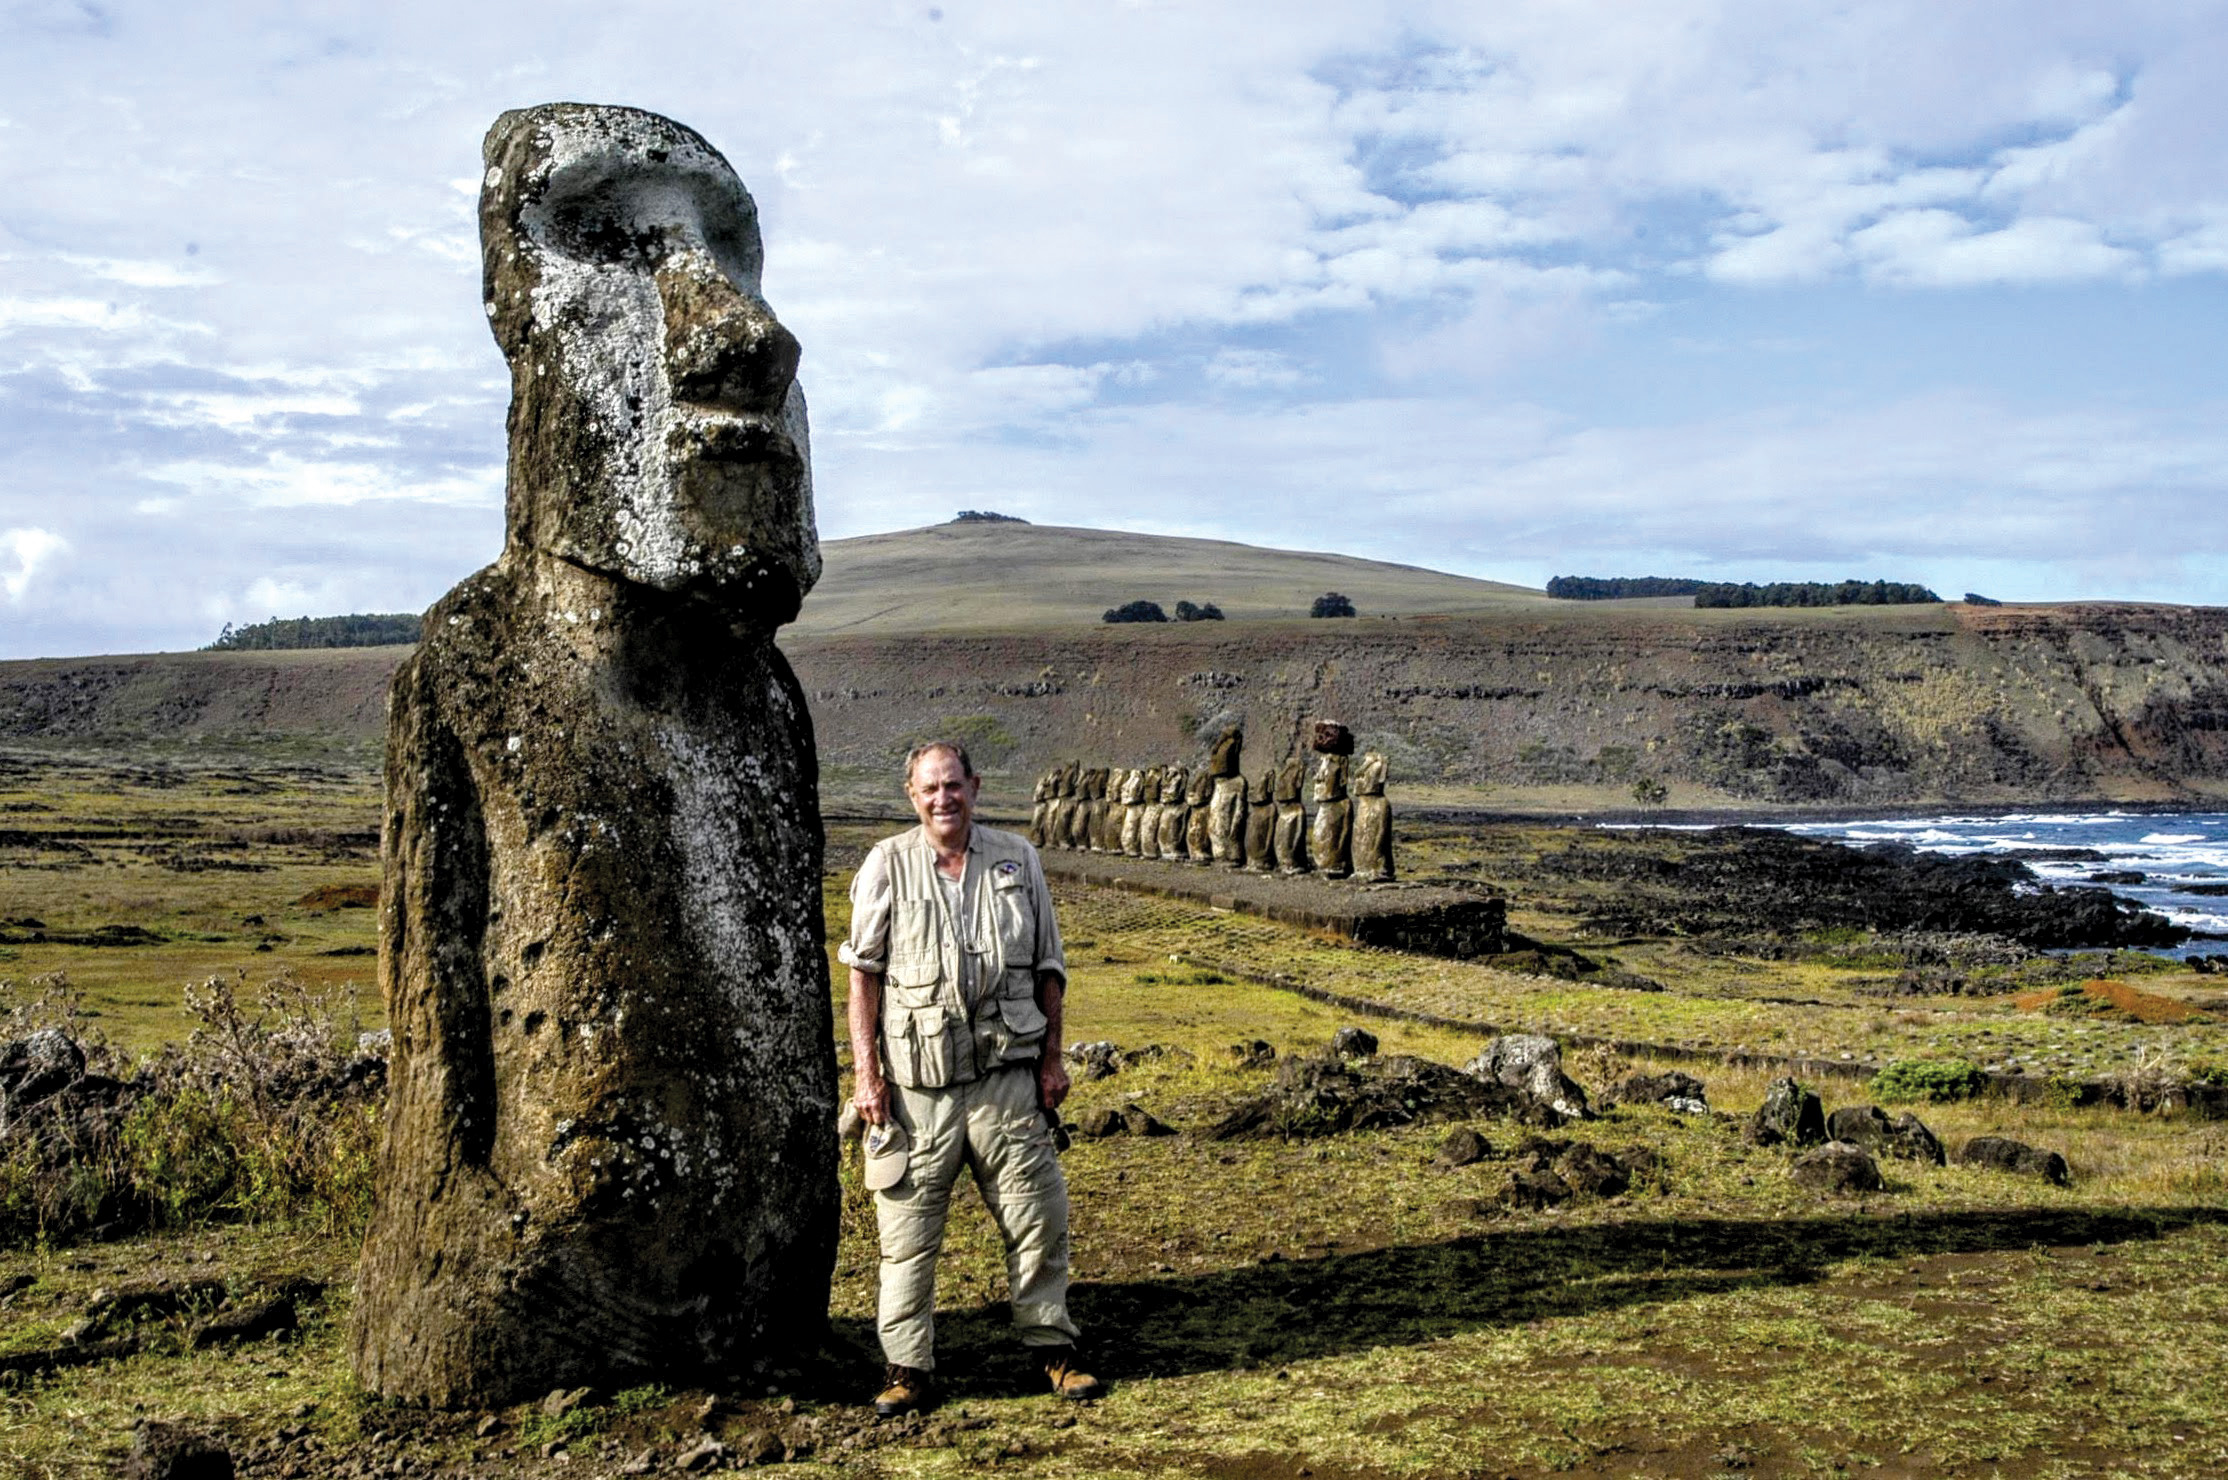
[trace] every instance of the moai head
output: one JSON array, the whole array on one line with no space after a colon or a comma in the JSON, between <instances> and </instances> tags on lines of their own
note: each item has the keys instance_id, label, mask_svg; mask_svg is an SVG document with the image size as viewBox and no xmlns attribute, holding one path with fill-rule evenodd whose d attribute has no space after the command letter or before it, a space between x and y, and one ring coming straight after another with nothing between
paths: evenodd
<instances>
[{"instance_id":1,"label":"moai head","mask_svg":"<svg viewBox=\"0 0 2228 1480\"><path fill-rule=\"evenodd\" d=\"M1171 804L1185 802L1188 779L1188 769L1180 764L1164 767L1160 795L1162 802Z\"/></svg>"},{"instance_id":2,"label":"moai head","mask_svg":"<svg viewBox=\"0 0 2228 1480\"><path fill-rule=\"evenodd\" d=\"M1335 754L1319 755L1314 777L1313 798L1318 803L1345 800L1348 765L1346 757Z\"/></svg>"},{"instance_id":3,"label":"moai head","mask_svg":"<svg viewBox=\"0 0 2228 1480\"><path fill-rule=\"evenodd\" d=\"M1355 764L1350 777L1351 790L1357 796L1381 796L1385 790L1387 775L1387 764L1385 756L1381 752L1371 751L1362 754Z\"/></svg>"},{"instance_id":4,"label":"moai head","mask_svg":"<svg viewBox=\"0 0 2228 1480\"><path fill-rule=\"evenodd\" d=\"M1093 800L1103 799L1107 792L1109 776L1109 768L1097 767L1088 772L1086 795Z\"/></svg>"},{"instance_id":5,"label":"moai head","mask_svg":"<svg viewBox=\"0 0 2228 1480\"><path fill-rule=\"evenodd\" d=\"M1320 754L1348 757L1354 753L1355 744L1352 732L1344 724L1334 721L1317 719L1312 725L1310 748Z\"/></svg>"},{"instance_id":6,"label":"moai head","mask_svg":"<svg viewBox=\"0 0 2228 1480\"><path fill-rule=\"evenodd\" d=\"M1209 769L1212 777L1219 778L1240 775L1243 738L1242 727L1233 725L1222 731L1215 739L1211 748Z\"/></svg>"},{"instance_id":7,"label":"moai head","mask_svg":"<svg viewBox=\"0 0 2228 1480\"><path fill-rule=\"evenodd\" d=\"M1265 806L1271 803L1273 799L1278 768L1271 766L1263 769L1255 779L1248 793L1249 804L1256 806Z\"/></svg>"},{"instance_id":8,"label":"moai head","mask_svg":"<svg viewBox=\"0 0 2228 1480\"><path fill-rule=\"evenodd\" d=\"M1041 803L1049 799L1051 792L1052 772L1040 773L1035 783L1032 798L1034 802Z\"/></svg>"},{"instance_id":9,"label":"moai head","mask_svg":"<svg viewBox=\"0 0 2228 1480\"><path fill-rule=\"evenodd\" d=\"M1145 798L1145 771L1141 768L1129 768L1122 772L1122 783L1119 798L1124 804L1133 805L1141 803Z\"/></svg>"},{"instance_id":10,"label":"moai head","mask_svg":"<svg viewBox=\"0 0 2228 1480\"><path fill-rule=\"evenodd\" d=\"M1274 787L1274 799L1280 803L1298 803L1301 799L1306 774L1304 757L1296 753L1287 758L1277 769Z\"/></svg>"},{"instance_id":11,"label":"moai head","mask_svg":"<svg viewBox=\"0 0 2228 1480\"><path fill-rule=\"evenodd\" d=\"M1059 795L1064 798L1073 797L1078 794L1080 763L1072 760L1063 765L1060 772Z\"/></svg>"},{"instance_id":12,"label":"moai head","mask_svg":"<svg viewBox=\"0 0 2228 1480\"><path fill-rule=\"evenodd\" d=\"M1192 774L1187 790L1186 800L1189 805L1195 807L1204 807L1211 801L1216 776L1208 770L1204 768Z\"/></svg>"},{"instance_id":13,"label":"moai head","mask_svg":"<svg viewBox=\"0 0 2228 1480\"><path fill-rule=\"evenodd\" d=\"M622 107L556 104L504 113L486 136L480 208L484 309L512 372L506 549L549 554L621 580L713 601L747 624L767 629L792 619L820 572L810 481L805 401L795 382L800 347L760 296L762 251L754 203L726 160L695 131L654 114Z\"/></svg>"}]
</instances>

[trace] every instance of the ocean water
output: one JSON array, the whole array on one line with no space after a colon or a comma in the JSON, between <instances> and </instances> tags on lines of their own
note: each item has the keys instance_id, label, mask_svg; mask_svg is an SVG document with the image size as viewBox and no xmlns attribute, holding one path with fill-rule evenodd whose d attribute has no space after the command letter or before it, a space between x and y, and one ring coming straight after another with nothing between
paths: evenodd
<instances>
[{"instance_id":1,"label":"ocean water","mask_svg":"<svg viewBox=\"0 0 2228 1480\"><path fill-rule=\"evenodd\" d=\"M1777 824L1789 832L1858 845L1892 841L1947 854L2002 854L2021 859L2044 883L2107 888L2192 930L2214 935L2228 934L2228 894L2213 896L2189 892L2191 886L2228 886L2228 813L2140 814L2105 811L2052 811L1993 816L1944 815L1901 819ZM2226 949L2219 940L2193 939L2167 955L2216 954ZM2091 884L2091 876L2103 872L2143 874L2141 883ZM2050 856L2071 849L2089 850L2099 857L2076 859Z\"/></svg>"}]
</instances>

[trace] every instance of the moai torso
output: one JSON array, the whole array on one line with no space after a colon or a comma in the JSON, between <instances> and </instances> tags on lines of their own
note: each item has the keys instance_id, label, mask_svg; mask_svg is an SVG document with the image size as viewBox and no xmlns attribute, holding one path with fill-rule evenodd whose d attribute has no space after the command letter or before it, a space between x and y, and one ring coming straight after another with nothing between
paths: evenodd
<instances>
[{"instance_id":1,"label":"moai torso","mask_svg":"<svg viewBox=\"0 0 2228 1480\"><path fill-rule=\"evenodd\" d=\"M488 137L481 217L488 314L513 371L507 535L502 557L437 603L392 685L386 773L379 973L394 1039L385 1139L351 1315L351 1356L363 1387L390 1400L496 1406L553 1388L749 1370L812 1339L823 1323L837 1230L832 1023L822 963L816 763L804 696L772 638L819 573L794 343L759 298L754 208L724 160L691 130L637 110L558 105L503 115Z\"/></svg>"},{"instance_id":2,"label":"moai torso","mask_svg":"<svg viewBox=\"0 0 2228 1480\"><path fill-rule=\"evenodd\" d=\"M1274 835L1277 815L1274 798L1276 767L1267 767L1260 772L1248 793L1244 837L1244 865L1249 871L1267 873L1275 867Z\"/></svg>"},{"instance_id":3,"label":"moai torso","mask_svg":"<svg viewBox=\"0 0 2228 1480\"><path fill-rule=\"evenodd\" d=\"M1109 850L1108 830L1110 809L1107 796L1110 773L1107 768L1093 768L1089 775L1086 834L1089 851L1101 854Z\"/></svg>"},{"instance_id":4,"label":"moai torso","mask_svg":"<svg viewBox=\"0 0 2228 1480\"><path fill-rule=\"evenodd\" d=\"M1315 812L1310 836L1311 850L1317 869L1328 878L1343 878L1351 873L1351 807L1346 795L1347 757L1327 753L1318 758L1314 782Z\"/></svg>"},{"instance_id":5,"label":"moai torso","mask_svg":"<svg viewBox=\"0 0 2228 1480\"><path fill-rule=\"evenodd\" d=\"M1186 798L1190 775L1185 767L1176 765L1164 769L1161 793L1162 807L1158 823L1158 852L1163 859L1181 859L1185 857L1188 816Z\"/></svg>"},{"instance_id":6,"label":"moai torso","mask_svg":"<svg viewBox=\"0 0 2228 1480\"><path fill-rule=\"evenodd\" d=\"M1053 772L1039 774L1033 791L1031 819L1027 835L1032 844L1040 849L1047 845L1049 805L1053 786Z\"/></svg>"},{"instance_id":7,"label":"moai torso","mask_svg":"<svg viewBox=\"0 0 2228 1480\"><path fill-rule=\"evenodd\" d=\"M1284 874L1297 874L1309 871L1306 813L1301 798L1305 783L1305 761L1295 753L1281 764L1276 773L1275 790L1276 815L1273 836L1273 850L1278 871Z\"/></svg>"},{"instance_id":8,"label":"moai torso","mask_svg":"<svg viewBox=\"0 0 2228 1480\"><path fill-rule=\"evenodd\" d=\"M1395 878L1388 797L1386 797L1387 765L1384 754L1372 751L1359 756L1350 779L1352 812L1352 857L1355 878L1367 882L1384 882Z\"/></svg>"},{"instance_id":9,"label":"moai torso","mask_svg":"<svg viewBox=\"0 0 2228 1480\"><path fill-rule=\"evenodd\" d=\"M1187 792L1187 817L1185 839L1185 851L1190 862L1204 867L1212 861L1211 823L1210 806L1216 779L1204 769L1192 775Z\"/></svg>"},{"instance_id":10,"label":"moai torso","mask_svg":"<svg viewBox=\"0 0 2228 1480\"><path fill-rule=\"evenodd\" d=\"M1227 868L1243 868L1245 856L1246 787L1241 773L1243 732L1234 727L1219 737L1212 750L1211 767L1214 779L1209 804L1209 849L1214 863Z\"/></svg>"}]
</instances>

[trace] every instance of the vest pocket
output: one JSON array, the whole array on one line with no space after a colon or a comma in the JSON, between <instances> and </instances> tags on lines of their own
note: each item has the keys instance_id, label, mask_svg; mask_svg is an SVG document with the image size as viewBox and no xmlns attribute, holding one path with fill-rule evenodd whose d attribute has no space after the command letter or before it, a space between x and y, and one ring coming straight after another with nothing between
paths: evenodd
<instances>
[{"instance_id":1,"label":"vest pocket","mask_svg":"<svg viewBox=\"0 0 2228 1480\"><path fill-rule=\"evenodd\" d=\"M892 1080L908 1088L939 1088L949 1086L955 1077L951 1039L941 1006L913 1009L893 1009L885 1013L883 1040Z\"/></svg>"}]
</instances>

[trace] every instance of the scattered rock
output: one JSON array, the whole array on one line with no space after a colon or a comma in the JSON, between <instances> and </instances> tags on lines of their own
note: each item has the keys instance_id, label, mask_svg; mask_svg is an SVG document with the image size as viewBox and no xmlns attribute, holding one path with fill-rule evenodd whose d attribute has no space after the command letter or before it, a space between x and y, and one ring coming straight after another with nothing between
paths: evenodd
<instances>
[{"instance_id":1,"label":"scattered rock","mask_svg":"<svg viewBox=\"0 0 2228 1480\"><path fill-rule=\"evenodd\" d=\"M1757 1146L1793 1145L1799 1147L1819 1146L1826 1141L1826 1132L1822 1103L1817 1095L1803 1089L1793 1078L1783 1078L1771 1084L1765 1100L1749 1123L1745 1139Z\"/></svg>"},{"instance_id":2,"label":"scattered rock","mask_svg":"<svg viewBox=\"0 0 2228 1480\"><path fill-rule=\"evenodd\" d=\"M1586 1091L1562 1072L1559 1045L1553 1038L1535 1034L1515 1034L1495 1038L1488 1043L1485 1050L1463 1068L1465 1072L1479 1079L1498 1083L1521 1092L1567 1119L1584 1119L1588 1114Z\"/></svg>"},{"instance_id":3,"label":"scattered rock","mask_svg":"<svg viewBox=\"0 0 2228 1480\"><path fill-rule=\"evenodd\" d=\"M1130 1105L1123 1107L1103 1107L1084 1112L1076 1123L1076 1132L1090 1140L1124 1135L1143 1137L1165 1136L1174 1134L1173 1130L1140 1106Z\"/></svg>"},{"instance_id":4,"label":"scattered rock","mask_svg":"<svg viewBox=\"0 0 2228 1480\"><path fill-rule=\"evenodd\" d=\"M1636 1073L1628 1076L1605 1096L1605 1104L1656 1104L1687 1114L1708 1114L1705 1084L1702 1080L1680 1071L1673 1070L1655 1074Z\"/></svg>"},{"instance_id":5,"label":"scattered rock","mask_svg":"<svg viewBox=\"0 0 2228 1480\"><path fill-rule=\"evenodd\" d=\"M1629 1189L1631 1180L1628 1170L1618 1157L1601 1152L1589 1143L1577 1142L1555 1160L1552 1170L1575 1194L1603 1198L1619 1196Z\"/></svg>"},{"instance_id":6,"label":"scattered rock","mask_svg":"<svg viewBox=\"0 0 2228 1480\"><path fill-rule=\"evenodd\" d=\"M1273 1066L1277 1061L1277 1050L1266 1041L1257 1039L1246 1043L1232 1045L1228 1052L1238 1066L1244 1068L1256 1068Z\"/></svg>"},{"instance_id":7,"label":"scattered rock","mask_svg":"<svg viewBox=\"0 0 2228 1480\"><path fill-rule=\"evenodd\" d=\"M194 1350L203 1350L229 1342L258 1339L277 1333L295 1331L298 1327L298 1314L294 1300L288 1294L227 1311L212 1318L194 1332L191 1343Z\"/></svg>"},{"instance_id":8,"label":"scattered rock","mask_svg":"<svg viewBox=\"0 0 2228 1480\"><path fill-rule=\"evenodd\" d=\"M1288 1057L1279 1063L1273 1089L1240 1105L1204 1133L1205 1139L1306 1138L1349 1131L1506 1115L1528 1124L1552 1128L1567 1118L1555 1107L1536 1100L1522 1090L1412 1056L1393 1055L1364 1060L1342 1060L1328 1053L1314 1057Z\"/></svg>"},{"instance_id":9,"label":"scattered rock","mask_svg":"<svg viewBox=\"0 0 2228 1480\"><path fill-rule=\"evenodd\" d=\"M729 1452L727 1446L716 1439L707 1436L692 1447L676 1456L674 1463L676 1468L686 1471L697 1471L710 1469L726 1458Z\"/></svg>"},{"instance_id":10,"label":"scattered rock","mask_svg":"<svg viewBox=\"0 0 2228 1480\"><path fill-rule=\"evenodd\" d=\"M1946 1161L1941 1141L1910 1111L1903 1112L1892 1122L1878 1106L1837 1108L1828 1119L1828 1139L1860 1145L1880 1155L1941 1165Z\"/></svg>"},{"instance_id":11,"label":"scattered rock","mask_svg":"<svg viewBox=\"0 0 2228 1480\"><path fill-rule=\"evenodd\" d=\"M216 1439L181 1424L146 1420L135 1427L124 1473L131 1480L234 1480L235 1466L229 1450Z\"/></svg>"},{"instance_id":12,"label":"scattered rock","mask_svg":"<svg viewBox=\"0 0 2228 1480\"><path fill-rule=\"evenodd\" d=\"M2070 1170L2063 1156L2056 1152L2040 1150L2010 1138L1983 1136L1968 1140L1958 1153L1957 1163L2021 1175L2038 1176L2061 1187L2070 1185Z\"/></svg>"},{"instance_id":13,"label":"scattered rock","mask_svg":"<svg viewBox=\"0 0 2228 1480\"><path fill-rule=\"evenodd\" d=\"M539 1405L541 1414L553 1418L560 1418L589 1403L593 1396L594 1389L583 1386L579 1387L554 1389L545 1396Z\"/></svg>"},{"instance_id":14,"label":"scattered rock","mask_svg":"<svg viewBox=\"0 0 2228 1480\"><path fill-rule=\"evenodd\" d=\"M1790 1176L1797 1184L1830 1194L1850 1194L1885 1190L1885 1182L1874 1159L1863 1147L1844 1141L1831 1141L1799 1155L1791 1165Z\"/></svg>"},{"instance_id":15,"label":"scattered rock","mask_svg":"<svg viewBox=\"0 0 2228 1480\"><path fill-rule=\"evenodd\" d=\"M1338 1029L1332 1040L1331 1051L1338 1058L1365 1058L1375 1056L1379 1049L1379 1041L1376 1036L1358 1027L1349 1026Z\"/></svg>"},{"instance_id":16,"label":"scattered rock","mask_svg":"<svg viewBox=\"0 0 2228 1480\"><path fill-rule=\"evenodd\" d=\"M1493 1155L1491 1144L1477 1131L1468 1127L1461 1127L1451 1132L1441 1144L1433 1165L1443 1169L1451 1169L1474 1164Z\"/></svg>"},{"instance_id":17,"label":"scattered rock","mask_svg":"<svg viewBox=\"0 0 2228 1480\"><path fill-rule=\"evenodd\" d=\"M18 1107L41 1101L69 1086L86 1072L87 1061L83 1049L61 1029L44 1028L0 1047L0 1106L12 1113Z\"/></svg>"},{"instance_id":18,"label":"scattered rock","mask_svg":"<svg viewBox=\"0 0 2228 1480\"><path fill-rule=\"evenodd\" d=\"M1078 1077L1086 1083L1112 1076L1123 1067L1121 1050L1110 1041L1102 1040L1070 1046L1064 1055L1076 1064Z\"/></svg>"},{"instance_id":19,"label":"scattered rock","mask_svg":"<svg viewBox=\"0 0 2228 1480\"><path fill-rule=\"evenodd\" d=\"M1536 1211L1568 1201L1572 1194L1569 1186L1551 1170L1532 1171L1520 1168L1512 1171L1501 1195L1503 1205L1515 1209Z\"/></svg>"},{"instance_id":20,"label":"scattered rock","mask_svg":"<svg viewBox=\"0 0 2228 1480\"><path fill-rule=\"evenodd\" d=\"M740 1434L732 1448L733 1453L740 1462L749 1465L767 1465L782 1461L788 1452L788 1446L773 1434L761 1429L752 1429Z\"/></svg>"},{"instance_id":21,"label":"scattered rock","mask_svg":"<svg viewBox=\"0 0 2228 1480\"><path fill-rule=\"evenodd\" d=\"M501 1418L497 1414L490 1413L483 1416L475 1427L475 1436L484 1439L500 1431L503 1426Z\"/></svg>"},{"instance_id":22,"label":"scattered rock","mask_svg":"<svg viewBox=\"0 0 2228 1480\"><path fill-rule=\"evenodd\" d=\"M638 1476L651 1473L657 1466L657 1453L654 1447L645 1447L620 1466L618 1474L629 1476Z\"/></svg>"}]
</instances>

